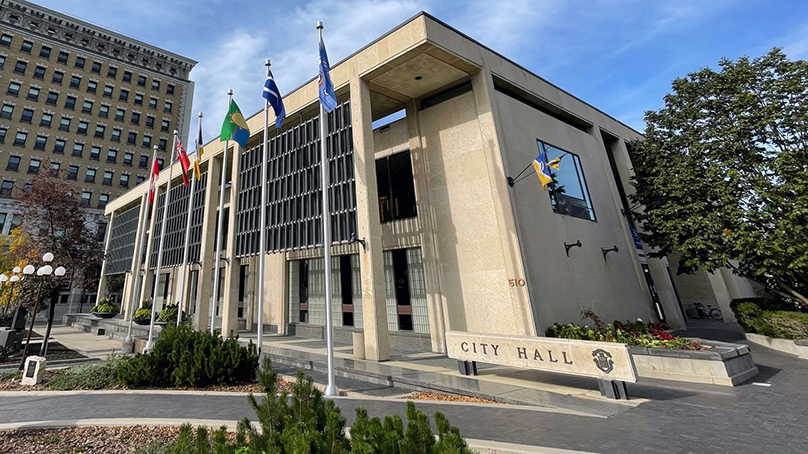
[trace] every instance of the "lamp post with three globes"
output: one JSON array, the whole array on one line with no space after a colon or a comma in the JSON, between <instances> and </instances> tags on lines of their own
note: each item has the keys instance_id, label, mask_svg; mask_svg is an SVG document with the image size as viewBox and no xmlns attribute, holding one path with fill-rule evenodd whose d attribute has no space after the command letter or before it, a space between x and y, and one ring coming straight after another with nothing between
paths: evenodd
<instances>
[{"instance_id":1,"label":"lamp post with three globes","mask_svg":"<svg viewBox=\"0 0 808 454\"><path fill-rule=\"evenodd\" d=\"M36 273L37 276L44 277L48 277L54 274L58 277L63 277L66 273L66 269L60 265L54 270L50 263L55 258L52 253L48 252L43 255L42 260L46 264L36 269L32 264L26 265L23 269L23 274L29 277ZM26 342L23 353L20 368L22 370L24 366L32 333L36 315L36 306L40 300L43 281L41 279L38 283L36 297L31 313L31 321ZM47 352L47 343L50 333L52 323L52 319L55 309L54 304L51 303L48 326L43 341L40 351L40 356L46 357Z\"/></svg>"}]
</instances>

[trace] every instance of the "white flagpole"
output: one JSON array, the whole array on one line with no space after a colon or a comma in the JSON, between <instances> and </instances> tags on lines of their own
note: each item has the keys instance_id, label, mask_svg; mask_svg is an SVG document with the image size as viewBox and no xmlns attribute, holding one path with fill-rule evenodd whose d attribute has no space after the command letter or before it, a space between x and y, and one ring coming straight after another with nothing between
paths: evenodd
<instances>
[{"instance_id":1,"label":"white flagpole","mask_svg":"<svg viewBox=\"0 0 808 454\"><path fill-rule=\"evenodd\" d=\"M189 246L191 226L191 220L196 182L196 175L191 177L190 189L190 193L188 201L188 206L186 223L184 245L183 260L182 264L180 296L176 326L179 327L182 317L182 311L185 306L185 299L186 279L189 254ZM198 116L199 118L199 127L201 128L202 115L201 111Z\"/></svg>"},{"instance_id":2,"label":"white flagpole","mask_svg":"<svg viewBox=\"0 0 808 454\"><path fill-rule=\"evenodd\" d=\"M218 298L220 265L220 260L222 245L222 234L224 211L223 207L224 203L224 197L226 180L227 162L227 155L229 144L229 140L225 140L222 163L219 202L218 208L219 212L217 220L215 262L212 302L210 311L211 319L211 325L210 330L211 334L215 334L215 323L216 307L218 302ZM233 93L232 88L228 92L228 99L227 110L229 113Z\"/></svg>"},{"instance_id":3,"label":"white flagpole","mask_svg":"<svg viewBox=\"0 0 808 454\"><path fill-rule=\"evenodd\" d=\"M134 313L136 305L135 304L139 296L140 288L140 272L142 252L146 248L145 239L145 229L148 216L147 213L148 209L144 211L140 221L140 232L139 243L142 249L134 252L136 254L135 261L135 270L134 285L129 306L129 319L127 335L124 340L125 343L132 343L132 332ZM151 160L152 165L154 163L156 156L156 147Z\"/></svg>"},{"instance_id":4,"label":"white flagpole","mask_svg":"<svg viewBox=\"0 0 808 454\"><path fill-rule=\"evenodd\" d=\"M264 130L261 172L261 198L259 228L259 260L258 283L258 289L257 340L257 346L259 357L262 351L263 335L264 282L265 270L266 238L266 221L267 199L267 176L268 146L268 112L270 105L268 99L265 98L264 115ZM270 59L265 59L266 77L269 78L271 64Z\"/></svg>"},{"instance_id":5,"label":"white flagpole","mask_svg":"<svg viewBox=\"0 0 808 454\"><path fill-rule=\"evenodd\" d=\"M321 101L319 122L320 136L321 180L322 196L322 207L323 244L325 267L325 292L327 359L327 370L328 383L325 390L325 396L336 396L338 392L334 379L333 350L333 332L331 308L332 304L331 285L331 252L330 211L328 190L330 186L328 168L329 164L326 146L326 115ZM317 26L320 41L322 41L323 22L317 21Z\"/></svg>"},{"instance_id":6,"label":"white flagpole","mask_svg":"<svg viewBox=\"0 0 808 454\"><path fill-rule=\"evenodd\" d=\"M168 179L166 186L164 206L163 209L162 221L159 228L160 232L160 236L157 260L154 278L154 287L152 299L152 312L150 322L149 335L144 351L151 351L154 345L153 338L154 325L157 303L157 297L159 289L159 281L165 237L166 237L165 227L168 214L168 208L170 201L170 194L173 172L174 157L176 152L178 131L174 129L174 134L173 145L168 165L169 166ZM155 197L157 197L157 189L155 189ZM155 145L155 153L157 148Z\"/></svg>"}]
</instances>

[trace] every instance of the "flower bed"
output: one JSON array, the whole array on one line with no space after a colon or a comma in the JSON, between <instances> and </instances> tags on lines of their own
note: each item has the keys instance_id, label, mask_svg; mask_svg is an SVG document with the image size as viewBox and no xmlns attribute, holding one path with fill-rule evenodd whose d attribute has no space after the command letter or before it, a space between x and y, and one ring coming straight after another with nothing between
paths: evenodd
<instances>
[{"instance_id":1,"label":"flower bed","mask_svg":"<svg viewBox=\"0 0 808 454\"><path fill-rule=\"evenodd\" d=\"M600 317L590 311L583 311L582 316L593 321L593 327L570 324L564 325L556 324L546 330L548 337L622 343L627 344L639 378L649 378L730 386L738 385L758 374L758 370L755 366L747 346L709 341L702 342L691 339L676 337L667 332L667 325L658 323L628 322L624 323L616 321L611 324L604 324Z\"/></svg>"},{"instance_id":2,"label":"flower bed","mask_svg":"<svg viewBox=\"0 0 808 454\"><path fill-rule=\"evenodd\" d=\"M594 326L569 324L563 325L557 323L547 329L546 333L547 337L621 343L627 344L631 346L693 350L704 350L708 348L697 341L685 338L676 337L667 332L669 328L666 323L644 323L640 318L635 322L623 322L615 321L611 324L604 324L600 317L590 311L583 311L583 317L592 320Z\"/></svg>"}]
</instances>

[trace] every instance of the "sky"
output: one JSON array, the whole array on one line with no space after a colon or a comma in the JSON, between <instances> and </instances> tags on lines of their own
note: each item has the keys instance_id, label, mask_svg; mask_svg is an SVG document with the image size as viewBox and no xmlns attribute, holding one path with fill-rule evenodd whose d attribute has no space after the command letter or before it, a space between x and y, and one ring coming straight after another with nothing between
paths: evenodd
<instances>
[{"instance_id":1,"label":"sky","mask_svg":"<svg viewBox=\"0 0 808 454\"><path fill-rule=\"evenodd\" d=\"M217 131L227 109L227 89L231 89L246 118L263 109L262 89L265 76L264 59L272 60L272 70L281 92L286 94L317 75L318 53L316 20L325 22L324 38L332 66L419 12L427 12L570 93L636 129L644 131L644 112L662 108L664 95L669 92L672 80L705 67L716 68L721 58L758 57L774 47L782 47L790 59L808 59L808 2L801 0L462 0L134 0L33 0L38 4L104 27L200 62L189 75L195 85L191 131L196 131L196 112L205 112L205 131Z\"/></svg>"}]
</instances>

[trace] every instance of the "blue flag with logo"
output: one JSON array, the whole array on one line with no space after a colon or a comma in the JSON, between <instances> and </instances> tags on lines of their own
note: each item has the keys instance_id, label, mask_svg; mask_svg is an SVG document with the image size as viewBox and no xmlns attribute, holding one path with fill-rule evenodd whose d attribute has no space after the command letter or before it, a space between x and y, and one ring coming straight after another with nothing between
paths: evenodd
<instances>
[{"instance_id":1,"label":"blue flag with logo","mask_svg":"<svg viewBox=\"0 0 808 454\"><path fill-rule=\"evenodd\" d=\"M286 115L285 109L283 103L282 98L271 71L269 71L264 85L263 96L269 103L272 107L276 116L275 124L276 128L280 128Z\"/></svg>"},{"instance_id":2,"label":"blue flag with logo","mask_svg":"<svg viewBox=\"0 0 808 454\"><path fill-rule=\"evenodd\" d=\"M326 112L332 112L337 105L337 101L330 75L330 68L324 43L322 39L322 34L320 34L319 49L320 54L319 69L319 94L320 102Z\"/></svg>"}]
</instances>

